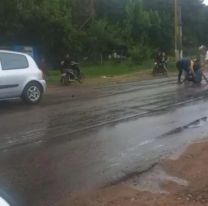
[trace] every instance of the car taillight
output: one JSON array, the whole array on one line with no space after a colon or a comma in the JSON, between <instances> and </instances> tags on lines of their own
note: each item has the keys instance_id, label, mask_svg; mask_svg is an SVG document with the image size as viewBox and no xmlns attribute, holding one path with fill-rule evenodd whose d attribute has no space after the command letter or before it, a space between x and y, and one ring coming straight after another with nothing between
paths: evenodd
<instances>
[{"instance_id":1,"label":"car taillight","mask_svg":"<svg viewBox=\"0 0 208 206\"><path fill-rule=\"evenodd\" d=\"M42 79L45 79L45 75L43 71L41 69L40 72L41 70L41 75Z\"/></svg>"}]
</instances>

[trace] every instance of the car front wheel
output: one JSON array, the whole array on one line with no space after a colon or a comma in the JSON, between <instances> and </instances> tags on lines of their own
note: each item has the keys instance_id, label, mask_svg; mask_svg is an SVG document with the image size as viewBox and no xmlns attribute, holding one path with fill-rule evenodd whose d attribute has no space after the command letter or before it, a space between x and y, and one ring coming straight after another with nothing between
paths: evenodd
<instances>
[{"instance_id":1,"label":"car front wheel","mask_svg":"<svg viewBox=\"0 0 208 206\"><path fill-rule=\"evenodd\" d=\"M43 92L41 86L38 84L40 83L32 82L28 84L25 88L23 92L23 93L22 97L25 102L26 100L26 102L31 104L35 104L39 103L42 97Z\"/></svg>"}]
</instances>

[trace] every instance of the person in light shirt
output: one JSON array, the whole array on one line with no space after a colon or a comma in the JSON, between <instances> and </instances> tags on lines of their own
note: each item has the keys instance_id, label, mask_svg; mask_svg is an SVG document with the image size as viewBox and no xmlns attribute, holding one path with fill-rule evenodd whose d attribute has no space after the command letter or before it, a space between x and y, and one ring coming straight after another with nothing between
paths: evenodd
<instances>
[{"instance_id":1,"label":"person in light shirt","mask_svg":"<svg viewBox=\"0 0 208 206\"><path fill-rule=\"evenodd\" d=\"M201 45L199 48L200 56L201 64L203 68L207 65L208 65L208 49L205 45Z\"/></svg>"},{"instance_id":2,"label":"person in light shirt","mask_svg":"<svg viewBox=\"0 0 208 206\"><path fill-rule=\"evenodd\" d=\"M200 56L200 60L202 71L202 75L206 82L208 83L208 79L204 73L203 70L204 68L205 70L208 65L208 49L205 45L201 45L199 48Z\"/></svg>"},{"instance_id":3,"label":"person in light shirt","mask_svg":"<svg viewBox=\"0 0 208 206\"><path fill-rule=\"evenodd\" d=\"M206 51L205 60L205 64L208 64L208 50Z\"/></svg>"}]
</instances>

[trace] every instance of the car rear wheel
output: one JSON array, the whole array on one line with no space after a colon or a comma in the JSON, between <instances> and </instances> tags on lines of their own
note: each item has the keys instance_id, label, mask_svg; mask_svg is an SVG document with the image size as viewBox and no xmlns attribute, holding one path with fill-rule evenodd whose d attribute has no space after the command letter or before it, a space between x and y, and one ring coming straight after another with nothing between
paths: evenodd
<instances>
[{"instance_id":1,"label":"car rear wheel","mask_svg":"<svg viewBox=\"0 0 208 206\"><path fill-rule=\"evenodd\" d=\"M23 93L22 97L24 101L31 104L35 104L39 103L42 97L43 92L41 87L39 83L35 82L32 82L28 84L25 88L23 92Z\"/></svg>"}]
</instances>

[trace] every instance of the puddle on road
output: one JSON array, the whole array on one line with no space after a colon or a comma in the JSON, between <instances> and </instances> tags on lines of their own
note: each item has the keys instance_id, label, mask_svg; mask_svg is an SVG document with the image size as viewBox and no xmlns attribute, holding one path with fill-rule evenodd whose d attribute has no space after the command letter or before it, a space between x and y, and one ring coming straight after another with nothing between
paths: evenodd
<instances>
[{"instance_id":1,"label":"puddle on road","mask_svg":"<svg viewBox=\"0 0 208 206\"><path fill-rule=\"evenodd\" d=\"M182 186L188 186L188 182L186 180L176 177L168 175L160 166L155 166L153 169L148 172L141 175L136 175L123 183L126 184L131 187L132 187L141 191L146 191L154 193L167 193L167 191L163 190L162 187L163 184L168 181L171 182L175 183Z\"/></svg>"},{"instance_id":2,"label":"puddle on road","mask_svg":"<svg viewBox=\"0 0 208 206\"><path fill-rule=\"evenodd\" d=\"M168 136L175 135L175 134L183 132L185 130L190 129L197 128L205 126L206 123L207 125L208 121L208 117L206 116L205 116L190 123L180 127L178 127L166 133L159 136L158 138L163 138Z\"/></svg>"},{"instance_id":3,"label":"puddle on road","mask_svg":"<svg viewBox=\"0 0 208 206\"><path fill-rule=\"evenodd\" d=\"M186 129L192 128L196 128L204 126L206 122L207 124L208 120L208 117L204 117L200 119L193 122L189 124L184 127Z\"/></svg>"}]
</instances>

